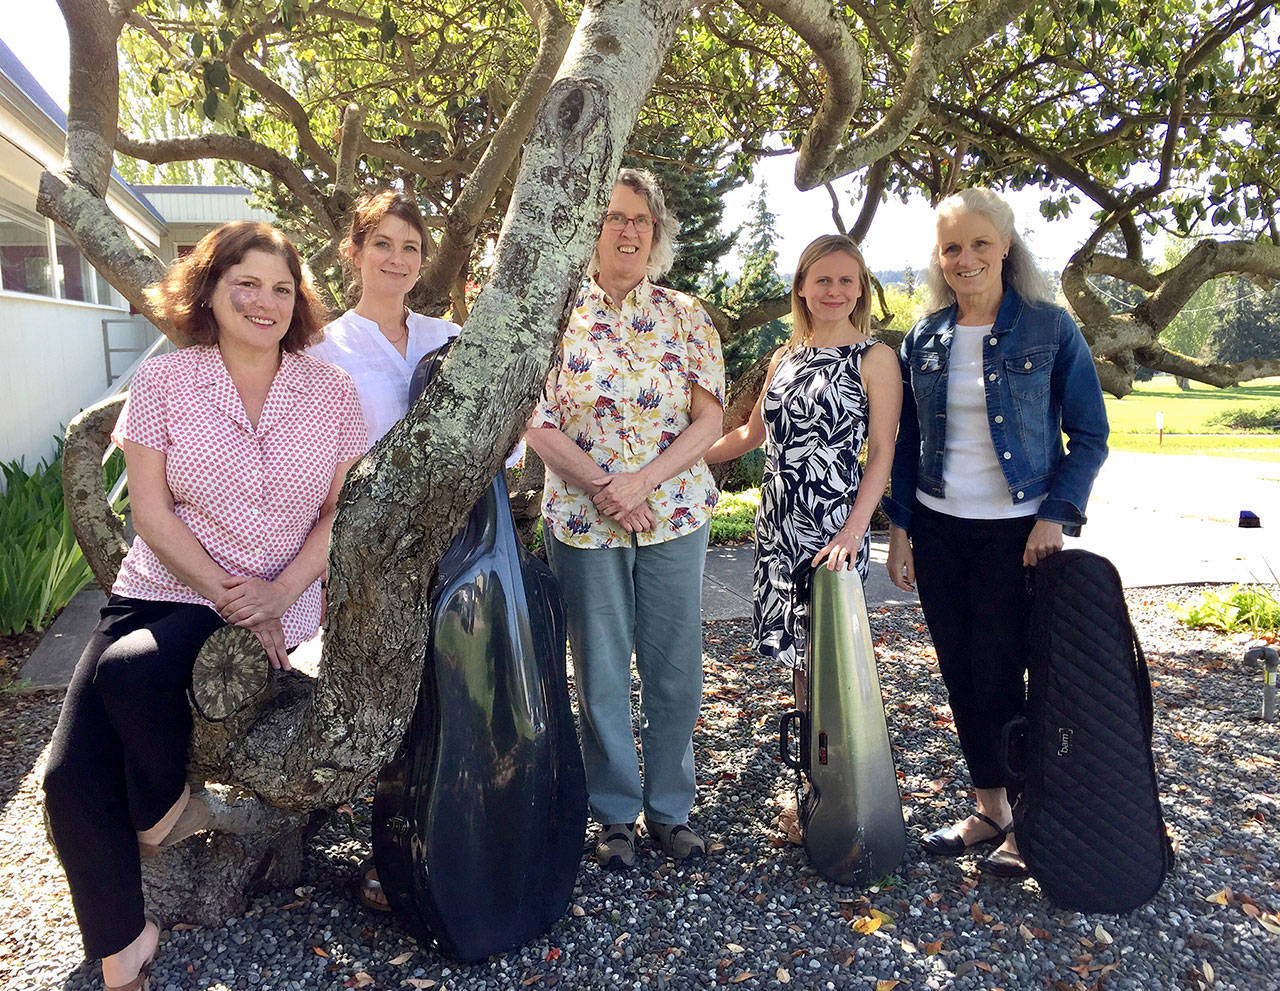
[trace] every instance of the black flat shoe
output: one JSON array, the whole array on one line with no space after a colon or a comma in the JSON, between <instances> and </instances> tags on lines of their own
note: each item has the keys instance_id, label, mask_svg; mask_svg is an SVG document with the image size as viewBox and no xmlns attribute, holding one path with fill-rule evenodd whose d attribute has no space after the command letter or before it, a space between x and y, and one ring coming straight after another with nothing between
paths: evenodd
<instances>
[{"instance_id":1,"label":"black flat shoe","mask_svg":"<svg viewBox=\"0 0 1280 991\"><path fill-rule=\"evenodd\" d=\"M997 850L980 859L977 863L979 870L997 877L1008 879L1020 879L1029 876L1029 871L1023 859L1018 855L1005 850Z\"/></svg>"},{"instance_id":2,"label":"black flat shoe","mask_svg":"<svg viewBox=\"0 0 1280 991\"><path fill-rule=\"evenodd\" d=\"M1008 830L989 817L979 812L974 812L971 816L990 826L996 832L992 836L966 843L960 835L956 826L948 826L928 834L920 841L922 849L930 855L956 857L975 847L1002 843Z\"/></svg>"}]
</instances>

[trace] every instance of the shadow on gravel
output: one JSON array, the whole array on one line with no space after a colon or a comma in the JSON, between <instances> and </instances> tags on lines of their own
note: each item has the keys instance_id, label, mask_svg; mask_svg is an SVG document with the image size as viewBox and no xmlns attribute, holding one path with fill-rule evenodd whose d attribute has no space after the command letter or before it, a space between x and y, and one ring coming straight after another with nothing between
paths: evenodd
<instances>
[{"instance_id":1,"label":"shadow on gravel","mask_svg":"<svg viewBox=\"0 0 1280 991\"><path fill-rule=\"evenodd\" d=\"M1232 637L1180 629L1167 607L1183 590L1146 591L1129 601L1156 681L1156 752L1165 813L1179 851L1176 869L1152 902L1125 917L1063 912L1041 897L1034 880L1015 884L978 876L973 855L947 861L921 857L919 836L968 812L971 800L936 663L917 607L877 611L871 617L910 840L904 864L869 891L838 887L817 876L775 825L781 799L794 783L777 758L777 717L790 704L787 674L755 658L746 621L706 624L706 695L695 743L701 784L693 821L713 845L705 862L676 866L646 846L634 871L602 873L584 855L570 912L545 935L517 951L461 967L411 939L395 921L359 908L350 883L369 846L367 793L334 817L311 845L297 890L269 892L223 928L179 930L164 934L153 988L186 991L344 991L348 988L424 991L498 991L558 988L576 991L702 991L707 988L905 991L1171 991L1255 991L1274 987L1280 968L1280 942L1252 916L1280 910L1280 860L1274 842L1280 726L1242 720L1257 674L1240 670ZM7 991L97 991L97 980L86 966L66 974L81 952L62 889L46 880L31 890L29 932L40 948L0 946L0 985Z\"/></svg>"},{"instance_id":2,"label":"shadow on gravel","mask_svg":"<svg viewBox=\"0 0 1280 991\"><path fill-rule=\"evenodd\" d=\"M6 807L35 767L42 752L51 739L60 709L62 691L26 692L0 691L0 812Z\"/></svg>"}]
</instances>

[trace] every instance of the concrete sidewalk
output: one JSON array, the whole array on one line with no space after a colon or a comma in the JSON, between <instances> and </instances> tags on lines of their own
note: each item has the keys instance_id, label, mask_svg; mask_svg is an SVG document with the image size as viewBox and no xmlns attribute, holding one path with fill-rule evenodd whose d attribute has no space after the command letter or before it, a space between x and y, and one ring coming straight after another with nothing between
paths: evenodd
<instances>
[{"instance_id":1,"label":"concrete sidewalk","mask_svg":"<svg viewBox=\"0 0 1280 991\"><path fill-rule=\"evenodd\" d=\"M1280 463L1196 456L1132 454L1112 453L1100 474L1088 507L1089 522L1080 538L1067 538L1066 545L1086 548L1113 560L1126 587L1172 584L1260 581L1273 582L1280 578ZM78 594L46 634L21 671L33 688L64 688L106 598L94 585ZM751 617L753 548L750 544L709 548L703 587L703 614L706 621ZM886 569L887 539L873 536L871 568L865 590L868 608L917 603L916 595L902 592L890 583ZM1261 516L1262 529L1239 529L1239 512L1246 508Z\"/></svg>"}]
</instances>

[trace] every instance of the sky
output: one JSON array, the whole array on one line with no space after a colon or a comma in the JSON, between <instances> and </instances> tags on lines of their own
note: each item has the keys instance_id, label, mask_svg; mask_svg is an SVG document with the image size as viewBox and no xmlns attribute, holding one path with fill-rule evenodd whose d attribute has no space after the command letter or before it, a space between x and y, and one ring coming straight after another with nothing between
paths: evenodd
<instances>
[{"instance_id":1,"label":"sky","mask_svg":"<svg viewBox=\"0 0 1280 991\"><path fill-rule=\"evenodd\" d=\"M824 188L801 193L794 187L794 156L766 159L757 166L755 182L727 195L724 227L731 229L745 222L761 183L766 189L769 208L777 216L779 271L792 272L804 245L821 234L834 232L830 197ZM65 24L55 0L24 0L0 18L0 36L54 99L66 107L69 56ZM871 270L888 271L910 266L920 272L926 267L934 229L931 209L921 197L905 205L894 199L881 204L863 249ZM1042 264L1050 271L1058 271L1091 230L1086 211L1077 210L1073 216L1050 223L1043 220L1038 211L1039 195L1033 190L1010 195L1019 228ZM834 184L842 202L841 213L847 225L852 223L860 207L850 203L852 184L846 179ZM731 255L726 265L731 275L735 260Z\"/></svg>"}]
</instances>

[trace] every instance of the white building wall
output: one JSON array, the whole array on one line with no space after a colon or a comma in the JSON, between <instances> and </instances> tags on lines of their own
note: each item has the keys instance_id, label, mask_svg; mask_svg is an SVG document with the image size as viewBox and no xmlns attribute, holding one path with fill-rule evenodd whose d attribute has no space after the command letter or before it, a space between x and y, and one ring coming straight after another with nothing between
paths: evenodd
<instances>
[{"instance_id":1,"label":"white building wall","mask_svg":"<svg viewBox=\"0 0 1280 991\"><path fill-rule=\"evenodd\" d=\"M24 459L29 469L55 453L55 436L62 436L67 422L106 391L108 384L103 342L103 319L128 322L112 324L110 335L112 347L145 350L156 338L159 331L140 317L128 321L128 314L115 308L16 294L0 294L0 310L4 360L0 362L0 396L4 397L0 414L0 462ZM116 375L128 368L138 354L119 353L112 357Z\"/></svg>"}]
</instances>

